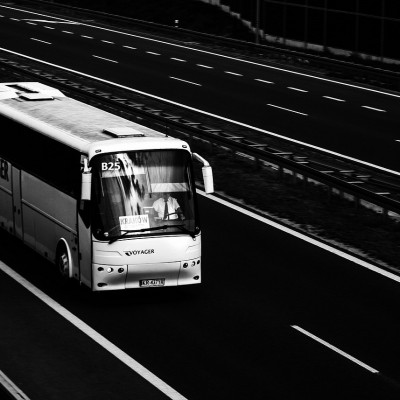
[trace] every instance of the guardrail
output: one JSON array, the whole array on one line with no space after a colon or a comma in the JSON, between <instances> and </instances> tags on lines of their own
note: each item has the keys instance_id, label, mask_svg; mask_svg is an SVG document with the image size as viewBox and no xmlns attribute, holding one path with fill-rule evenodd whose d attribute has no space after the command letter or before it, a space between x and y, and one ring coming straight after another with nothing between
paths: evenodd
<instances>
[{"instance_id":1,"label":"guardrail","mask_svg":"<svg viewBox=\"0 0 400 400\"><path fill-rule=\"evenodd\" d=\"M178 35L180 40L182 40L182 35L187 35L193 40L201 40L221 46L227 46L231 49L237 49L251 52L253 56L257 55L258 59L263 54L270 59L278 59L283 58L287 61L288 59L300 65L305 64L309 67L326 70L328 74L345 78L350 77L358 81L372 83L387 88L396 90L400 89L400 72L353 62L346 61L314 54L310 52L305 52L274 46L249 42L170 26L103 12L76 7L44 0L23 0L24 3L39 4L45 5L52 8L57 7L61 9L73 11L83 16L90 17L96 16L105 20L115 22L118 26L121 21L128 23L132 27L139 26L143 28L155 30L162 33Z\"/></svg>"},{"instance_id":2,"label":"guardrail","mask_svg":"<svg viewBox=\"0 0 400 400\"><path fill-rule=\"evenodd\" d=\"M312 182L327 186L329 194L336 193L354 201L356 206L362 205L372 208L386 216L394 217L400 220L400 175L385 174L372 168L368 168L354 164L349 165L348 161L319 154L314 151L311 155L307 154L282 140L272 145L265 142L257 142L249 139L244 135L233 134L223 129L202 123L200 115L197 119L187 119L176 114L164 111L160 108L150 107L143 103L131 100L132 94L127 92L126 96L114 95L108 91L101 90L88 81L82 83L70 78L64 78L31 65L6 58L0 58L0 63L3 67L12 68L22 74L29 75L46 82L53 86L98 102L130 115L132 119L145 118L147 125L153 126L158 130L163 129L171 135L184 136L188 141L192 142L197 139L210 144L210 149L216 146L223 148L233 153L252 159L257 167L265 165L275 168L280 174L290 173L295 179L302 179L304 183Z\"/></svg>"}]
</instances>

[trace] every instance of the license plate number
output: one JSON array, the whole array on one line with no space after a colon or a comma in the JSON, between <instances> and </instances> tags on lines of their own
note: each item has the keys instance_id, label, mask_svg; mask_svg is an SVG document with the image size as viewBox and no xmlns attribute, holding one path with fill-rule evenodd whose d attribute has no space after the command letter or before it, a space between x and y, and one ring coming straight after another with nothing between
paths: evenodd
<instances>
[{"instance_id":1,"label":"license plate number","mask_svg":"<svg viewBox=\"0 0 400 400\"><path fill-rule=\"evenodd\" d=\"M165 284L165 278L159 278L155 279L143 279L139 281L140 287L157 287L164 286Z\"/></svg>"}]
</instances>

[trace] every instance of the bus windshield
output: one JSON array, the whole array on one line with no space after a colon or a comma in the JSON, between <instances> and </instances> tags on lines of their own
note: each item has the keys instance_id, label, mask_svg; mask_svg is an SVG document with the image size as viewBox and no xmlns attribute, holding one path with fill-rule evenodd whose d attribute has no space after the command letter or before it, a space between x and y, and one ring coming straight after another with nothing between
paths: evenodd
<instances>
[{"instance_id":1,"label":"bus windshield","mask_svg":"<svg viewBox=\"0 0 400 400\"><path fill-rule=\"evenodd\" d=\"M184 233L194 235L198 233L199 229L198 218L195 205L194 184L190 153L184 150L158 150L154 151L136 151L99 155L93 158L91 163L92 171L92 206L93 235L100 240L113 240L134 236Z\"/></svg>"}]
</instances>

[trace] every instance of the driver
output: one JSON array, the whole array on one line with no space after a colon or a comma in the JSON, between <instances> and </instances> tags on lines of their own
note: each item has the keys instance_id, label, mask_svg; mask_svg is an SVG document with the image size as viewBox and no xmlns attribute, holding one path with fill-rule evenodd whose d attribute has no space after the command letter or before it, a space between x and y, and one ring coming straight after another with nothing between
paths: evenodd
<instances>
[{"instance_id":1,"label":"driver","mask_svg":"<svg viewBox=\"0 0 400 400\"><path fill-rule=\"evenodd\" d=\"M170 196L170 193L164 192L161 197L153 203L153 209L157 212L159 217L163 220L174 220L179 218L183 221L185 218L181 209L176 199Z\"/></svg>"}]
</instances>

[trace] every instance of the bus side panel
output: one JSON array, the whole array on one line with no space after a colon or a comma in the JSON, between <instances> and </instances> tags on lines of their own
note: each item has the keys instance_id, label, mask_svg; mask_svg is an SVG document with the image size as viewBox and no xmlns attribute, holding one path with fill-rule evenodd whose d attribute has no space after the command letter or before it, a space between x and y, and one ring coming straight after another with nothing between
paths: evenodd
<instances>
[{"instance_id":1,"label":"bus side panel","mask_svg":"<svg viewBox=\"0 0 400 400\"><path fill-rule=\"evenodd\" d=\"M4 159L0 158L0 227L1 227L9 232L13 233L13 206L12 193L11 170L11 164Z\"/></svg>"},{"instance_id":2,"label":"bus side panel","mask_svg":"<svg viewBox=\"0 0 400 400\"><path fill-rule=\"evenodd\" d=\"M33 176L23 171L21 175L24 224L24 231L26 242L31 241L33 237L35 241L35 248L39 253L52 261L55 261L57 245L61 238L65 239L71 251L73 265L78 266L76 220L77 201L59 190L45 183Z\"/></svg>"}]
</instances>

